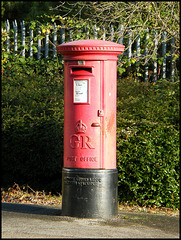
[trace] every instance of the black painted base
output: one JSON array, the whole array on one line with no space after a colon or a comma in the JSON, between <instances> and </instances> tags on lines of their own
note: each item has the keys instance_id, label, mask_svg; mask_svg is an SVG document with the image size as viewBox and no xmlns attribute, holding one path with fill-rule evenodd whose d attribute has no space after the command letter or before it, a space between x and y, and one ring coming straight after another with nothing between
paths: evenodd
<instances>
[{"instance_id":1,"label":"black painted base","mask_svg":"<svg viewBox=\"0 0 181 240\"><path fill-rule=\"evenodd\" d=\"M75 169L63 168L62 173L62 215L67 216L85 218L109 218L113 217L117 215L118 208L117 195L117 180L118 178L117 169L109 169L105 170L101 169Z\"/></svg>"}]
</instances>

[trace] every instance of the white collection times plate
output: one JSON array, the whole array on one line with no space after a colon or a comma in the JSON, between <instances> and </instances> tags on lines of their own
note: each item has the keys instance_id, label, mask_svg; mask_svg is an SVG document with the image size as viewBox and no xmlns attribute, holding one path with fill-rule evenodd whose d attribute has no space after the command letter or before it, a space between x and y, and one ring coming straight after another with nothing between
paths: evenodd
<instances>
[{"instance_id":1,"label":"white collection times plate","mask_svg":"<svg viewBox=\"0 0 181 240\"><path fill-rule=\"evenodd\" d=\"M88 103L88 80L76 80L78 79L74 80L74 103Z\"/></svg>"}]
</instances>

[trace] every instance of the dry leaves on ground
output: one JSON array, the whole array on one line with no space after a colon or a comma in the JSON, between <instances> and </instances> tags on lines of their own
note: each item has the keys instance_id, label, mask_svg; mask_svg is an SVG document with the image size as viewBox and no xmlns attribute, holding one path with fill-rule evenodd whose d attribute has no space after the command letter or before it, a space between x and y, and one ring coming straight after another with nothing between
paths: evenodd
<instances>
[{"instance_id":1,"label":"dry leaves on ground","mask_svg":"<svg viewBox=\"0 0 181 240\"><path fill-rule=\"evenodd\" d=\"M142 207L135 205L131 206L127 204L120 204L119 207L120 210L123 210L129 212L142 212L154 214L168 215L171 216L179 216L179 210L177 209L168 208L164 207Z\"/></svg>"},{"instance_id":2,"label":"dry leaves on ground","mask_svg":"<svg viewBox=\"0 0 181 240\"><path fill-rule=\"evenodd\" d=\"M1 188L1 200L2 202L17 203L36 204L41 205L61 205L62 203L62 198L60 194L58 195L60 196L51 195L51 193L50 191L48 195L43 191L34 191L30 186L26 185L20 188L18 184L14 183L13 187L8 188L8 189L6 192L5 190Z\"/></svg>"}]
</instances>

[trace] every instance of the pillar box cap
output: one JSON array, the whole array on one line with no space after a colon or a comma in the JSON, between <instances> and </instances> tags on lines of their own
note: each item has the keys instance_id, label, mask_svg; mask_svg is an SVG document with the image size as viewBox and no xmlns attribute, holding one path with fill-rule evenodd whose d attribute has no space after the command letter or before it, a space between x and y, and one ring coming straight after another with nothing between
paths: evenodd
<instances>
[{"instance_id":1,"label":"pillar box cap","mask_svg":"<svg viewBox=\"0 0 181 240\"><path fill-rule=\"evenodd\" d=\"M65 43L57 46L57 51L64 56L64 60L117 60L117 56L123 52L125 47L124 45L120 45L120 44L109 41L99 40L87 39L89 40L79 40Z\"/></svg>"}]
</instances>

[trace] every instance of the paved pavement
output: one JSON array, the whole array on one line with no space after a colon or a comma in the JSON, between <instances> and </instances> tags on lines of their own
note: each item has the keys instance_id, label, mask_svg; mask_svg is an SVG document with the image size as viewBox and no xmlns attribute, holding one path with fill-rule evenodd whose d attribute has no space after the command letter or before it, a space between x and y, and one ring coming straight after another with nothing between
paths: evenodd
<instances>
[{"instance_id":1,"label":"paved pavement","mask_svg":"<svg viewBox=\"0 0 181 240\"><path fill-rule=\"evenodd\" d=\"M25 204L2 203L2 232L1 238L63 238L103 238L116 238L120 239L125 238L173 238L179 238L180 235L179 230L179 217L160 215L145 213L135 213L123 211L119 211L118 216L110 219L86 219L61 216L61 207L59 208Z\"/></svg>"}]
</instances>

